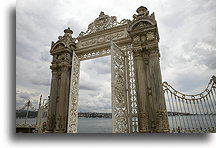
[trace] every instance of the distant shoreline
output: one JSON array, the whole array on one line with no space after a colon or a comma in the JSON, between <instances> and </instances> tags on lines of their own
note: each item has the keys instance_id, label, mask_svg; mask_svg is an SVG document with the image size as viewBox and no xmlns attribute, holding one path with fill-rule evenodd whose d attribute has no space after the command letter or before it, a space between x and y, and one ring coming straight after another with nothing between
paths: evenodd
<instances>
[{"instance_id":1,"label":"distant shoreline","mask_svg":"<svg viewBox=\"0 0 216 148\"><path fill-rule=\"evenodd\" d=\"M94 118L112 118L112 113L105 113L89 112L79 112L78 115L78 117ZM27 111L25 110L17 110L16 113L16 118L26 118ZM28 116L28 118L36 118L38 113L38 111L29 111Z\"/></svg>"},{"instance_id":2,"label":"distant shoreline","mask_svg":"<svg viewBox=\"0 0 216 148\"><path fill-rule=\"evenodd\" d=\"M78 117L95 118L97 117L98 118L111 118L112 117L112 113L103 113L89 112L79 112L78 115Z\"/></svg>"},{"instance_id":3,"label":"distant shoreline","mask_svg":"<svg viewBox=\"0 0 216 148\"><path fill-rule=\"evenodd\" d=\"M89 112L79 112L78 115L78 117L94 118L112 118L112 113L105 113ZM215 115L214 113L204 114L192 114L186 113L172 112L168 112L168 116L187 116L202 115ZM17 109L16 114L16 118L21 118L19 119L26 118L26 115L27 111L25 110L18 111ZM29 118L37 118L37 113L39 112L35 111L29 111L28 119Z\"/></svg>"}]
</instances>

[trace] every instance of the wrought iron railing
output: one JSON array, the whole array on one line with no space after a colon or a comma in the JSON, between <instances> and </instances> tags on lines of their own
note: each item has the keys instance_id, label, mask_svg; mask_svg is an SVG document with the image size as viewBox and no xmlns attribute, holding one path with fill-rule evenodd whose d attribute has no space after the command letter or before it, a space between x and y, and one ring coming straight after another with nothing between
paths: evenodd
<instances>
[{"instance_id":1,"label":"wrought iron railing","mask_svg":"<svg viewBox=\"0 0 216 148\"><path fill-rule=\"evenodd\" d=\"M198 94L194 95L190 95L184 94L176 90L170 85L166 82L163 83L164 93L166 101L166 105L168 113L169 122L170 128L170 132L173 133L215 133L215 125L216 127L215 116L216 111L215 108L216 104L215 101L216 81L216 77L214 76L213 75L206 89L202 92Z\"/></svg>"}]
</instances>

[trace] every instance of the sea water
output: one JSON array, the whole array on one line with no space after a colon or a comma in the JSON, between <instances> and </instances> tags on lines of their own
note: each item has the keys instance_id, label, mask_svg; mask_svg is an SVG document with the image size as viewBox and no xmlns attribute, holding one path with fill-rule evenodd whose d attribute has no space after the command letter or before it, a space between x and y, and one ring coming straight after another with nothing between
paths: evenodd
<instances>
[{"instance_id":1,"label":"sea water","mask_svg":"<svg viewBox=\"0 0 216 148\"><path fill-rule=\"evenodd\" d=\"M112 119L110 118L88 118L82 117L78 119L78 133L112 133ZM26 118L28 119L22 118L16 118L16 124L24 124L26 119L26 124L36 124L36 118Z\"/></svg>"},{"instance_id":2,"label":"sea water","mask_svg":"<svg viewBox=\"0 0 216 148\"><path fill-rule=\"evenodd\" d=\"M112 119L110 118L79 118L78 121L78 133L112 133Z\"/></svg>"},{"instance_id":3,"label":"sea water","mask_svg":"<svg viewBox=\"0 0 216 148\"><path fill-rule=\"evenodd\" d=\"M193 128L191 126L193 123L193 127L199 127L201 126L202 128L215 127L215 115L194 115L192 116L170 116L168 117L169 121L169 125L171 130L174 128L181 127ZM82 117L78 118L78 133L111 133L112 131L112 119L110 118L89 118ZM26 121L27 124L36 124L36 118L28 118ZM24 124L25 122L25 118L17 118L16 120L16 124ZM204 120L201 119L201 118L201 116L205 116ZM194 118L197 116L198 116L198 118ZM197 119L199 119L200 117L200 120Z\"/></svg>"}]
</instances>

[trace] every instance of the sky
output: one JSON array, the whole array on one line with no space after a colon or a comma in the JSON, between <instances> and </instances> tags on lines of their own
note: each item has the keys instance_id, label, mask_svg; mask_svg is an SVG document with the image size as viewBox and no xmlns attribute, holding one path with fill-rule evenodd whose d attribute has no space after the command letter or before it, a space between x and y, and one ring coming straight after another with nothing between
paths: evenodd
<instances>
[{"instance_id":1,"label":"sky","mask_svg":"<svg viewBox=\"0 0 216 148\"><path fill-rule=\"evenodd\" d=\"M81 31L86 31L88 26L99 14L102 11L111 16L116 16L119 21L123 19L131 19L136 10L139 6L143 6L147 7L150 13L154 12L157 20L160 38L159 46L161 57L160 61L163 81L167 81L176 89L185 93L198 93L205 89L211 76L215 74L215 55L215 25L215 14L216 4L215 0L162 0L97 0L43 0L18 0L16 8L16 108L18 109L23 106L25 102L30 99L37 109L40 95L46 100L50 93L51 71L49 67L51 62L50 48L52 41L57 41L58 36L62 35L65 28L70 27L73 31L73 37L77 37ZM88 111L111 112L111 73L110 56L98 58L98 59L82 61L81 65L79 107L79 111Z\"/></svg>"}]
</instances>

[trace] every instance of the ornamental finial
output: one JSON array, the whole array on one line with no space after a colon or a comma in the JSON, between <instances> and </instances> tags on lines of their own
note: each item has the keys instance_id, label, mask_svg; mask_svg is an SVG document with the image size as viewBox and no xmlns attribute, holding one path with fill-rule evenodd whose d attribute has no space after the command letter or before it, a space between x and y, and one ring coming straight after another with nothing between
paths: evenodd
<instances>
[{"instance_id":1,"label":"ornamental finial","mask_svg":"<svg viewBox=\"0 0 216 148\"><path fill-rule=\"evenodd\" d=\"M135 11L139 14L134 14L133 17L135 20L137 17L148 16L149 16L149 12L147 8L143 6L141 6Z\"/></svg>"},{"instance_id":2,"label":"ornamental finial","mask_svg":"<svg viewBox=\"0 0 216 148\"><path fill-rule=\"evenodd\" d=\"M66 33L73 34L73 32L70 28L69 26L68 28L64 30L65 35Z\"/></svg>"},{"instance_id":3,"label":"ornamental finial","mask_svg":"<svg viewBox=\"0 0 216 148\"><path fill-rule=\"evenodd\" d=\"M105 15L105 14L102 10L99 15L99 17L101 17Z\"/></svg>"},{"instance_id":4,"label":"ornamental finial","mask_svg":"<svg viewBox=\"0 0 216 148\"><path fill-rule=\"evenodd\" d=\"M138 15L143 15L147 16L149 13L148 9L146 7L142 6L141 6L137 9L136 13L137 11Z\"/></svg>"}]
</instances>

